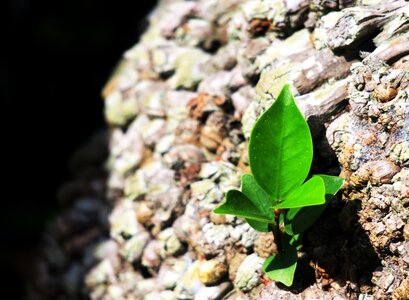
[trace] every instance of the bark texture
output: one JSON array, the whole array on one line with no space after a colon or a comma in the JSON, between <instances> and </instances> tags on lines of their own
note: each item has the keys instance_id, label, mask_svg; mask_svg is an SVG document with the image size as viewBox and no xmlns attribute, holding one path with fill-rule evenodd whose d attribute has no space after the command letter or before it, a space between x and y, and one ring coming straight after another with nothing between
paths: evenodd
<instances>
[{"instance_id":1,"label":"bark texture","mask_svg":"<svg viewBox=\"0 0 409 300\"><path fill-rule=\"evenodd\" d=\"M102 153L96 161L94 152L105 149L95 141L79 152L75 160L78 178L64 187L60 196L65 211L46 234L43 254L37 264L35 279L28 283L31 299L162 299L228 300L261 299L409 299L409 1L389 1L367 0L352 1L284 0L201 0L195 1L163 0L151 14L149 27L139 43L125 53L122 61L104 90L106 120L109 125L109 157L105 165L108 175L105 183ZM212 210L221 203L226 190L239 187L241 173L248 172L247 145L250 131L257 117L269 105L285 83L292 84L297 103L310 124L314 140L313 173L339 174L347 180L339 197L333 201L319 221L306 233L293 288L285 288L264 278L261 269L262 261L276 250L272 235L253 231L240 217L213 215Z\"/></svg>"}]
</instances>

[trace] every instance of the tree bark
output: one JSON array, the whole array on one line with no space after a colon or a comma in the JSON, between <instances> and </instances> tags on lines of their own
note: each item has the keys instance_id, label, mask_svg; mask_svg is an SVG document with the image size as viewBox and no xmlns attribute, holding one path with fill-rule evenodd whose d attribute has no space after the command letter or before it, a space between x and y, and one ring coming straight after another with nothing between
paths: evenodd
<instances>
[{"instance_id":1,"label":"tree bark","mask_svg":"<svg viewBox=\"0 0 409 300\"><path fill-rule=\"evenodd\" d=\"M409 1L380 1L234 0L212 1L162 0L150 16L150 25L140 42L125 53L119 67L104 89L106 119L109 126L109 144L108 175L105 198L95 190L93 176L85 180L80 173L76 188L80 192L73 197L65 188L61 197L70 203L49 233L49 242L44 248L48 258L39 261L37 280L31 282L31 293L49 297L108 299L357 299L372 295L376 299L408 299L409 295L409 33ZM248 172L247 145L250 131L257 117L270 104L285 83L290 83L298 105L309 122L314 140L313 173L339 175L346 180L339 197L332 202L318 222L305 235L294 285L287 289L264 278L260 268L264 258L277 250L269 235L256 232L240 218L216 215L211 212L221 202L227 189L240 187L240 174ZM95 196L87 198L78 185L83 185Z\"/></svg>"}]
</instances>

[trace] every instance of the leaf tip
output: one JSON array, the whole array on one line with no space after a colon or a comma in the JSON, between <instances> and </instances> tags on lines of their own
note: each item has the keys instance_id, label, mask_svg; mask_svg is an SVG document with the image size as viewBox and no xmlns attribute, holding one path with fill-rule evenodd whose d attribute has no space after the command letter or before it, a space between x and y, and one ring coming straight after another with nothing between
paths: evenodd
<instances>
[{"instance_id":1,"label":"leaf tip","mask_svg":"<svg viewBox=\"0 0 409 300\"><path fill-rule=\"evenodd\" d=\"M217 207L214 209L213 208L213 213L218 214L222 214L222 212L221 205L222 207L224 203L223 203Z\"/></svg>"}]
</instances>

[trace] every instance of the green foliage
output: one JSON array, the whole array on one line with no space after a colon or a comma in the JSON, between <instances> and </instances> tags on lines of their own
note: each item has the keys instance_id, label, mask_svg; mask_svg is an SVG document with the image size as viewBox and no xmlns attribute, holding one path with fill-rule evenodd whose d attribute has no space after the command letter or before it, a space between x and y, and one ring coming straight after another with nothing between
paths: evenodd
<instances>
[{"instance_id":1,"label":"green foliage","mask_svg":"<svg viewBox=\"0 0 409 300\"><path fill-rule=\"evenodd\" d=\"M289 86L285 85L273 105L262 114L254 126L250 137L249 148L249 161L252 174L243 174L241 191L231 190L227 192L225 202L215 209L214 213L229 214L245 218L251 227L262 232L273 232L280 250L277 254L268 258L263 265L263 269L267 276L288 286L292 285L297 262L297 250L300 246L300 234L310 227L321 215L332 196L336 194L342 185L343 179L335 176L321 175L316 175L307 180L313 156L312 140L308 125L296 105Z\"/></svg>"},{"instance_id":2,"label":"green foliage","mask_svg":"<svg viewBox=\"0 0 409 300\"><path fill-rule=\"evenodd\" d=\"M285 251L282 251L266 259L263 265L263 270L267 275L268 277L281 282L287 286L291 286L293 282L294 275L297 264L297 251L296 247L289 245Z\"/></svg>"},{"instance_id":3,"label":"green foliage","mask_svg":"<svg viewBox=\"0 0 409 300\"><path fill-rule=\"evenodd\" d=\"M287 212L285 216L285 232L291 235L298 234L302 233L308 228L315 223L315 222L320 216L333 196L338 192L343 183L343 179L339 177L334 176L322 175L315 175L320 177L324 180L325 188L325 196L326 202L322 205L290 209Z\"/></svg>"},{"instance_id":4,"label":"green foliage","mask_svg":"<svg viewBox=\"0 0 409 300\"><path fill-rule=\"evenodd\" d=\"M249 145L249 161L252 172L260 186L268 192L272 198L279 202L283 200L286 195L295 188L300 186L305 180L308 174L312 159L312 138L308 127L302 115L298 109L291 94L289 86L285 85L274 104L266 111L260 117L254 126L251 135Z\"/></svg>"},{"instance_id":5,"label":"green foliage","mask_svg":"<svg viewBox=\"0 0 409 300\"><path fill-rule=\"evenodd\" d=\"M230 214L238 216L257 221L270 222L270 219L257 207L253 203L250 199L245 196L242 192L235 190L229 190L226 195L226 199L225 203L214 210L215 213L224 214Z\"/></svg>"},{"instance_id":6,"label":"green foliage","mask_svg":"<svg viewBox=\"0 0 409 300\"><path fill-rule=\"evenodd\" d=\"M325 203L325 187L323 179L318 176L314 176L299 187L296 187L285 196L282 201L273 208L289 209L310 206L320 205Z\"/></svg>"}]
</instances>

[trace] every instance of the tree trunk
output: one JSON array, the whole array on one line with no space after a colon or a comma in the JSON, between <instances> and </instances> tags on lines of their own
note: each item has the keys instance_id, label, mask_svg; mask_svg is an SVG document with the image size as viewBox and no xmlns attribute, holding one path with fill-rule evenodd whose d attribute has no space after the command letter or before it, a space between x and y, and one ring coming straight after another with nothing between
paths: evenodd
<instances>
[{"instance_id":1,"label":"tree trunk","mask_svg":"<svg viewBox=\"0 0 409 300\"><path fill-rule=\"evenodd\" d=\"M96 169L92 151L97 151L96 140L76 155L78 179L64 188L61 196L65 210L48 234L48 242L44 247L47 258L39 261L36 280L31 282L30 293L60 299L136 299L373 299L409 299L409 1L351 0L328 1L312 0L200 0L196 1L162 0L150 17L150 25L139 43L125 53L122 61L104 90L106 119L109 125L109 155L105 199L101 189L103 179L88 170ZM294 285L289 289L266 279L261 270L261 263L277 249L270 234L256 232L240 218L216 215L211 212L222 201L227 190L239 187L241 173L248 172L247 147L250 130L258 116L269 105L285 83L291 83L298 105L309 122L314 141L313 173L339 175L346 180L339 197L332 202L317 223L305 234Z\"/></svg>"}]
</instances>

